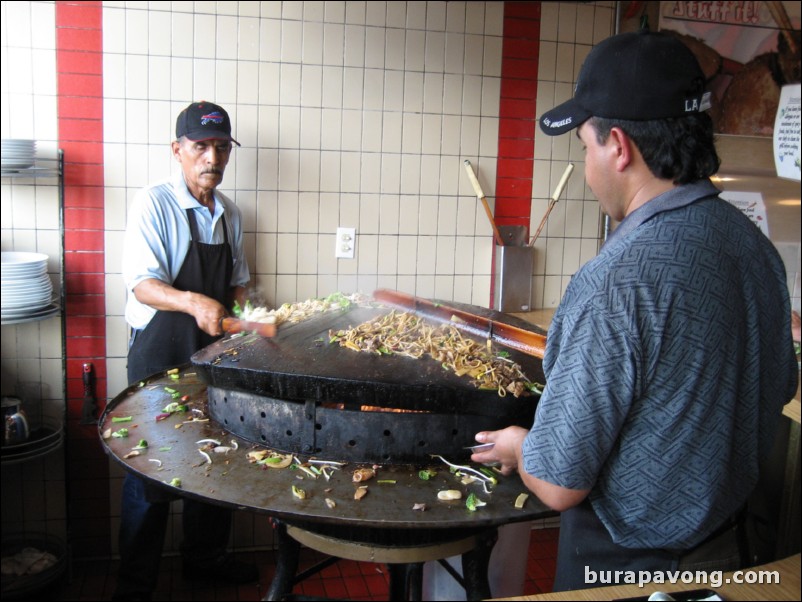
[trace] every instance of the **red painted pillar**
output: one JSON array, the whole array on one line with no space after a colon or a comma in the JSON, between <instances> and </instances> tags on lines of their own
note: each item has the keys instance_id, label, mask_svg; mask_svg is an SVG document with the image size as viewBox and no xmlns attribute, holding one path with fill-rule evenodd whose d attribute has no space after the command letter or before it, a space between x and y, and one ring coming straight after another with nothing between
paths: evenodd
<instances>
[{"instance_id":1,"label":"red painted pillar","mask_svg":"<svg viewBox=\"0 0 802 602\"><path fill-rule=\"evenodd\" d=\"M541 2L505 2L502 53L502 69L495 214L498 225L521 225L529 228L530 220L534 157L534 140L537 121L536 106L541 8Z\"/></svg>"},{"instance_id":2,"label":"red painted pillar","mask_svg":"<svg viewBox=\"0 0 802 602\"><path fill-rule=\"evenodd\" d=\"M55 6L58 113L58 145L64 152L64 233L66 365L67 387L67 447L68 513L72 554L77 557L107 555L110 551L108 461L100 446L96 425L80 425L84 397L83 363L92 363L95 376L95 391L101 411L106 397L106 352L104 180L103 147L103 68L102 3L97 1L58 1Z\"/></svg>"}]
</instances>

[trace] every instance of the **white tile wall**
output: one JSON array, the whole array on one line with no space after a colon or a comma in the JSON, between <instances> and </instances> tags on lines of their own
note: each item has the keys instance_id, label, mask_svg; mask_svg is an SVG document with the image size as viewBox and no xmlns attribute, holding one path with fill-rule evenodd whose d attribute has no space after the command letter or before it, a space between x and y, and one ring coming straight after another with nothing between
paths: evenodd
<instances>
[{"instance_id":1,"label":"white tile wall","mask_svg":"<svg viewBox=\"0 0 802 602\"><path fill-rule=\"evenodd\" d=\"M576 163L573 175L535 244L535 252L532 307L557 307L573 272L598 252L602 221L598 205L584 183L583 155L571 136L548 137L537 128L535 139L535 175L530 221L533 234L546 214L548 202L568 163ZM542 3L537 105L539 114L572 97L578 70L593 44L614 33L614 2L582 3Z\"/></svg>"}]
</instances>

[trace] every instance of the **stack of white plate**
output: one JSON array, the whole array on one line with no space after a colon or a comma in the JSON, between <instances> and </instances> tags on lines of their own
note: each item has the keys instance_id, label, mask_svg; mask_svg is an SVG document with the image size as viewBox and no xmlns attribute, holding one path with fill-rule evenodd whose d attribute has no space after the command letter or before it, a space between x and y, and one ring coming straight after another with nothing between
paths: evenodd
<instances>
[{"instance_id":1,"label":"stack of white plate","mask_svg":"<svg viewBox=\"0 0 802 602\"><path fill-rule=\"evenodd\" d=\"M32 140L2 139L1 144L2 155L0 157L0 165L3 171L13 171L30 168L35 164L36 142Z\"/></svg>"},{"instance_id":2,"label":"stack of white plate","mask_svg":"<svg viewBox=\"0 0 802 602\"><path fill-rule=\"evenodd\" d=\"M2 252L1 296L0 312L4 322L43 317L54 313L56 309L53 304L53 287L47 272L47 266L48 256L44 254L21 252Z\"/></svg>"}]
</instances>

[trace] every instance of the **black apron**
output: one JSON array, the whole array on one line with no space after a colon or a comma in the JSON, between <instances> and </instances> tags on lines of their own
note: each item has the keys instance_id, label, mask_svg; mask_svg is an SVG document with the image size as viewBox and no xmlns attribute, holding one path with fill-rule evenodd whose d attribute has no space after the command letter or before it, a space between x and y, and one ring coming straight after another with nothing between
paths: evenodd
<instances>
[{"instance_id":1,"label":"black apron","mask_svg":"<svg viewBox=\"0 0 802 602\"><path fill-rule=\"evenodd\" d=\"M198 327L194 317L183 312L167 311L158 311L142 331L136 331L128 353L128 381L130 386L154 374L186 363L195 352L209 345L219 338L207 334ZM223 244L206 244L200 242L194 209L186 209L191 235L190 245L183 263L172 286L178 290L199 293L214 299L223 305L227 304L233 270L233 255L229 241L225 217L221 218L224 237Z\"/></svg>"},{"instance_id":2,"label":"black apron","mask_svg":"<svg viewBox=\"0 0 802 602\"><path fill-rule=\"evenodd\" d=\"M701 543L690 550L648 549L625 548L613 542L610 534L593 509L589 500L585 499L581 504L561 514L556 575L553 587L554 592L624 584L623 578L615 579L616 571L648 571L652 573L682 570L729 571L748 566L745 562L748 545L745 539L744 521L746 513L742 510L728 520Z\"/></svg>"}]
</instances>

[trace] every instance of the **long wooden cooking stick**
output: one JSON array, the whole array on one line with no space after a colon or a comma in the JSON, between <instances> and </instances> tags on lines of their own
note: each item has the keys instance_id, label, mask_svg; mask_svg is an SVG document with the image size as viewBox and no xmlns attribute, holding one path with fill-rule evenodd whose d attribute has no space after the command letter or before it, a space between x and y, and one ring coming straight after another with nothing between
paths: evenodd
<instances>
[{"instance_id":1,"label":"long wooden cooking stick","mask_svg":"<svg viewBox=\"0 0 802 602\"><path fill-rule=\"evenodd\" d=\"M504 246L504 241L498 229L486 198L476 175L469 160L465 158L464 163L466 172L477 196L483 204L486 214L490 222L496 242L500 246Z\"/></svg>"},{"instance_id":2,"label":"long wooden cooking stick","mask_svg":"<svg viewBox=\"0 0 802 602\"><path fill-rule=\"evenodd\" d=\"M472 313L401 292L385 289L379 289L373 292L374 299L387 305L399 308L442 323L448 323L459 329L475 336L490 339L496 343L542 359L545 352L546 336Z\"/></svg>"}]
</instances>

